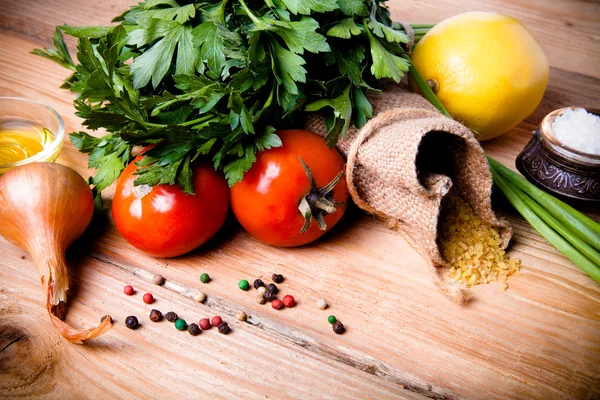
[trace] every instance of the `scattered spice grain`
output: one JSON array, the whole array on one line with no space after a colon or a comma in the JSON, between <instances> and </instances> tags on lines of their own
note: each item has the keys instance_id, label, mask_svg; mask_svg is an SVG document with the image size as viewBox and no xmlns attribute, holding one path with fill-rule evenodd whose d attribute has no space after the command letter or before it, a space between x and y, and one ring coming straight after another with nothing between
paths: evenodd
<instances>
[{"instance_id":1,"label":"scattered spice grain","mask_svg":"<svg viewBox=\"0 0 600 400\"><path fill-rule=\"evenodd\" d=\"M256 298L256 302L259 304L264 304L266 303L266 299L265 298L262 294L259 294Z\"/></svg>"},{"instance_id":2,"label":"scattered spice grain","mask_svg":"<svg viewBox=\"0 0 600 400\"><path fill-rule=\"evenodd\" d=\"M218 329L219 333L224 334L228 334L231 330L229 326L226 322L222 322L222 323L218 325Z\"/></svg>"},{"instance_id":3,"label":"scattered spice grain","mask_svg":"<svg viewBox=\"0 0 600 400\"><path fill-rule=\"evenodd\" d=\"M177 319L175 322L175 328L181 331L186 330L188 326L186 321L183 319Z\"/></svg>"},{"instance_id":4,"label":"scattered spice grain","mask_svg":"<svg viewBox=\"0 0 600 400\"><path fill-rule=\"evenodd\" d=\"M273 282L278 283L278 284L283 282L284 280L284 279L283 275L279 274L273 274L272 277Z\"/></svg>"},{"instance_id":5,"label":"scattered spice grain","mask_svg":"<svg viewBox=\"0 0 600 400\"><path fill-rule=\"evenodd\" d=\"M139 324L137 317L133 316L128 316L127 318L126 316L125 324L127 328L134 330L138 328Z\"/></svg>"},{"instance_id":6,"label":"scattered spice grain","mask_svg":"<svg viewBox=\"0 0 600 400\"><path fill-rule=\"evenodd\" d=\"M174 312L168 312L165 314L165 318L170 322L174 323L178 319L178 315Z\"/></svg>"},{"instance_id":7,"label":"scattered spice grain","mask_svg":"<svg viewBox=\"0 0 600 400\"><path fill-rule=\"evenodd\" d=\"M246 321L247 317L247 314L242 310L237 313L236 318L240 321Z\"/></svg>"},{"instance_id":8,"label":"scattered spice grain","mask_svg":"<svg viewBox=\"0 0 600 400\"><path fill-rule=\"evenodd\" d=\"M210 277L207 273L204 273L200 275L200 280L202 283L206 283L210 282L211 278Z\"/></svg>"},{"instance_id":9,"label":"scattered spice grain","mask_svg":"<svg viewBox=\"0 0 600 400\"><path fill-rule=\"evenodd\" d=\"M271 291L272 290L267 290L264 294L263 296L267 302L271 302L277 299L277 298L276 294Z\"/></svg>"},{"instance_id":10,"label":"scattered spice grain","mask_svg":"<svg viewBox=\"0 0 600 400\"><path fill-rule=\"evenodd\" d=\"M158 274L154 274L153 279L153 283L160 286L164 284L165 279L162 275Z\"/></svg>"},{"instance_id":11,"label":"scattered spice grain","mask_svg":"<svg viewBox=\"0 0 600 400\"><path fill-rule=\"evenodd\" d=\"M334 324L337 320L337 319L334 315L330 315L328 318L328 322L331 324Z\"/></svg>"},{"instance_id":12,"label":"scattered spice grain","mask_svg":"<svg viewBox=\"0 0 600 400\"><path fill-rule=\"evenodd\" d=\"M154 322L159 322L161 321L163 317L162 313L158 310L156 309L152 309L149 316L149 319Z\"/></svg>"},{"instance_id":13,"label":"scattered spice grain","mask_svg":"<svg viewBox=\"0 0 600 400\"><path fill-rule=\"evenodd\" d=\"M198 291L194 296L194 300L200 303L204 302L205 298L206 300L206 295L204 292Z\"/></svg>"},{"instance_id":14,"label":"scattered spice grain","mask_svg":"<svg viewBox=\"0 0 600 400\"><path fill-rule=\"evenodd\" d=\"M130 285L126 285L123 290L126 295L130 296L134 294L135 292L134 288Z\"/></svg>"},{"instance_id":15,"label":"scattered spice grain","mask_svg":"<svg viewBox=\"0 0 600 400\"><path fill-rule=\"evenodd\" d=\"M282 301L285 306L289 308L294 306L295 305L295 301L294 297L290 295L287 295L283 297Z\"/></svg>"},{"instance_id":16,"label":"scattered spice grain","mask_svg":"<svg viewBox=\"0 0 600 400\"><path fill-rule=\"evenodd\" d=\"M150 293L146 293L143 295L143 299L144 303L148 304L152 304L154 302L154 298L152 294Z\"/></svg>"},{"instance_id":17,"label":"scattered spice grain","mask_svg":"<svg viewBox=\"0 0 600 400\"><path fill-rule=\"evenodd\" d=\"M260 279L255 279L253 283L253 287L256 289L258 289L265 286L264 282Z\"/></svg>"},{"instance_id":18,"label":"scattered spice grain","mask_svg":"<svg viewBox=\"0 0 600 400\"><path fill-rule=\"evenodd\" d=\"M278 299L274 299L271 304L274 309L278 310L284 307L284 303L280 300Z\"/></svg>"},{"instance_id":19,"label":"scattered spice grain","mask_svg":"<svg viewBox=\"0 0 600 400\"><path fill-rule=\"evenodd\" d=\"M321 298L317 300L317 307L322 310L323 310L327 308L328 304L326 300Z\"/></svg>"},{"instance_id":20,"label":"scattered spice grain","mask_svg":"<svg viewBox=\"0 0 600 400\"><path fill-rule=\"evenodd\" d=\"M193 336L196 336L200 334L201 332L201 330L199 326L195 323L191 323L188 327L187 329L189 334Z\"/></svg>"},{"instance_id":21,"label":"scattered spice grain","mask_svg":"<svg viewBox=\"0 0 600 400\"><path fill-rule=\"evenodd\" d=\"M345 328L343 324L339 321L336 321L332 326L333 331L337 334L342 334L345 332Z\"/></svg>"},{"instance_id":22,"label":"scattered spice grain","mask_svg":"<svg viewBox=\"0 0 600 400\"><path fill-rule=\"evenodd\" d=\"M214 316L211 320L212 327L213 326L218 326L223 322L221 317L219 316Z\"/></svg>"},{"instance_id":23,"label":"scattered spice grain","mask_svg":"<svg viewBox=\"0 0 600 400\"><path fill-rule=\"evenodd\" d=\"M199 325L202 330L207 330L211 328L212 326L210 321L209 318L203 318L199 320Z\"/></svg>"},{"instance_id":24,"label":"scattered spice grain","mask_svg":"<svg viewBox=\"0 0 600 400\"><path fill-rule=\"evenodd\" d=\"M257 289L257 290L260 295L264 295L266 291L267 290L265 286L262 286Z\"/></svg>"}]
</instances>

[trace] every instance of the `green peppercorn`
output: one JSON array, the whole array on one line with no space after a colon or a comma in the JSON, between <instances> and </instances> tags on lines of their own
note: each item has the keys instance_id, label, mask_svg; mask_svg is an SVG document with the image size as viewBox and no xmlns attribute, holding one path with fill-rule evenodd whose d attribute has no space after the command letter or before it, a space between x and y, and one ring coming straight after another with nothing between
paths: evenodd
<instances>
[{"instance_id":1,"label":"green peppercorn","mask_svg":"<svg viewBox=\"0 0 600 400\"><path fill-rule=\"evenodd\" d=\"M246 291L249 290L250 286L249 282L246 280L240 280L238 284L238 287L242 290Z\"/></svg>"},{"instance_id":2,"label":"green peppercorn","mask_svg":"<svg viewBox=\"0 0 600 400\"><path fill-rule=\"evenodd\" d=\"M334 315L330 315L328 318L328 322L331 324L334 324L337 320L337 319Z\"/></svg>"},{"instance_id":3,"label":"green peppercorn","mask_svg":"<svg viewBox=\"0 0 600 400\"><path fill-rule=\"evenodd\" d=\"M204 273L200 275L200 281L203 283L208 283L210 280L210 276L208 274Z\"/></svg>"},{"instance_id":4,"label":"green peppercorn","mask_svg":"<svg viewBox=\"0 0 600 400\"><path fill-rule=\"evenodd\" d=\"M187 324L185 320L181 319L177 319L175 322L175 326L178 330L182 331L187 329Z\"/></svg>"}]
</instances>

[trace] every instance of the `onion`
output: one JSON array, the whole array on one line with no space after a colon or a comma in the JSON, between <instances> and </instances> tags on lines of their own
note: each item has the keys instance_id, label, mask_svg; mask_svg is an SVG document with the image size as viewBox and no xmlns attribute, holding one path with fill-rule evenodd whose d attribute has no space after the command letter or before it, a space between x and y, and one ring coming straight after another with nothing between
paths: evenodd
<instances>
[{"instance_id":1,"label":"onion","mask_svg":"<svg viewBox=\"0 0 600 400\"><path fill-rule=\"evenodd\" d=\"M53 325L66 340L77 344L102 334L113 325L110 317L105 318L99 326L85 330L74 329L63 321L66 311L67 292L69 287L65 253L66 248L84 232L91 221L94 209L92 193L88 185L80 175L70 168L54 163L31 163L10 170L0 178L0 235L19 248L26 251L31 255L41 277L41 282L47 293L46 307Z\"/></svg>"}]
</instances>

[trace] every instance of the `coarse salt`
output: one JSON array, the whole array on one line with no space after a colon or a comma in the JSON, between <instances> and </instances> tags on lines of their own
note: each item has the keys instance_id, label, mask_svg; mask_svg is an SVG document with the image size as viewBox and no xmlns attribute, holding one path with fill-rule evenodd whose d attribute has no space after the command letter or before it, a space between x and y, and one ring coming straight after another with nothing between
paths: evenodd
<instances>
[{"instance_id":1,"label":"coarse salt","mask_svg":"<svg viewBox=\"0 0 600 400\"><path fill-rule=\"evenodd\" d=\"M600 117L588 112L582 108L573 109L567 108L556 118L552 124L552 131L555 138L567 147L589 154L600 155Z\"/></svg>"}]
</instances>

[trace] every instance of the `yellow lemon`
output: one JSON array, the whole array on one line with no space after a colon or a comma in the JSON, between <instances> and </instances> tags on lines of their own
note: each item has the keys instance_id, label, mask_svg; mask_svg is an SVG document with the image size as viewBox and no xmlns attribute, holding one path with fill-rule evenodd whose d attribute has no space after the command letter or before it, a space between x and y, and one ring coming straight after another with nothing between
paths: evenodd
<instances>
[{"instance_id":1,"label":"yellow lemon","mask_svg":"<svg viewBox=\"0 0 600 400\"><path fill-rule=\"evenodd\" d=\"M517 19L489 12L469 12L452 17L440 23L430 30L415 47L411 57L415 67L425 80L429 81L441 102L453 116L475 132L475 136L480 140L487 140L498 136L515 127L535 110L542 99L549 78L549 65L544 53L529 31Z\"/></svg>"}]
</instances>

